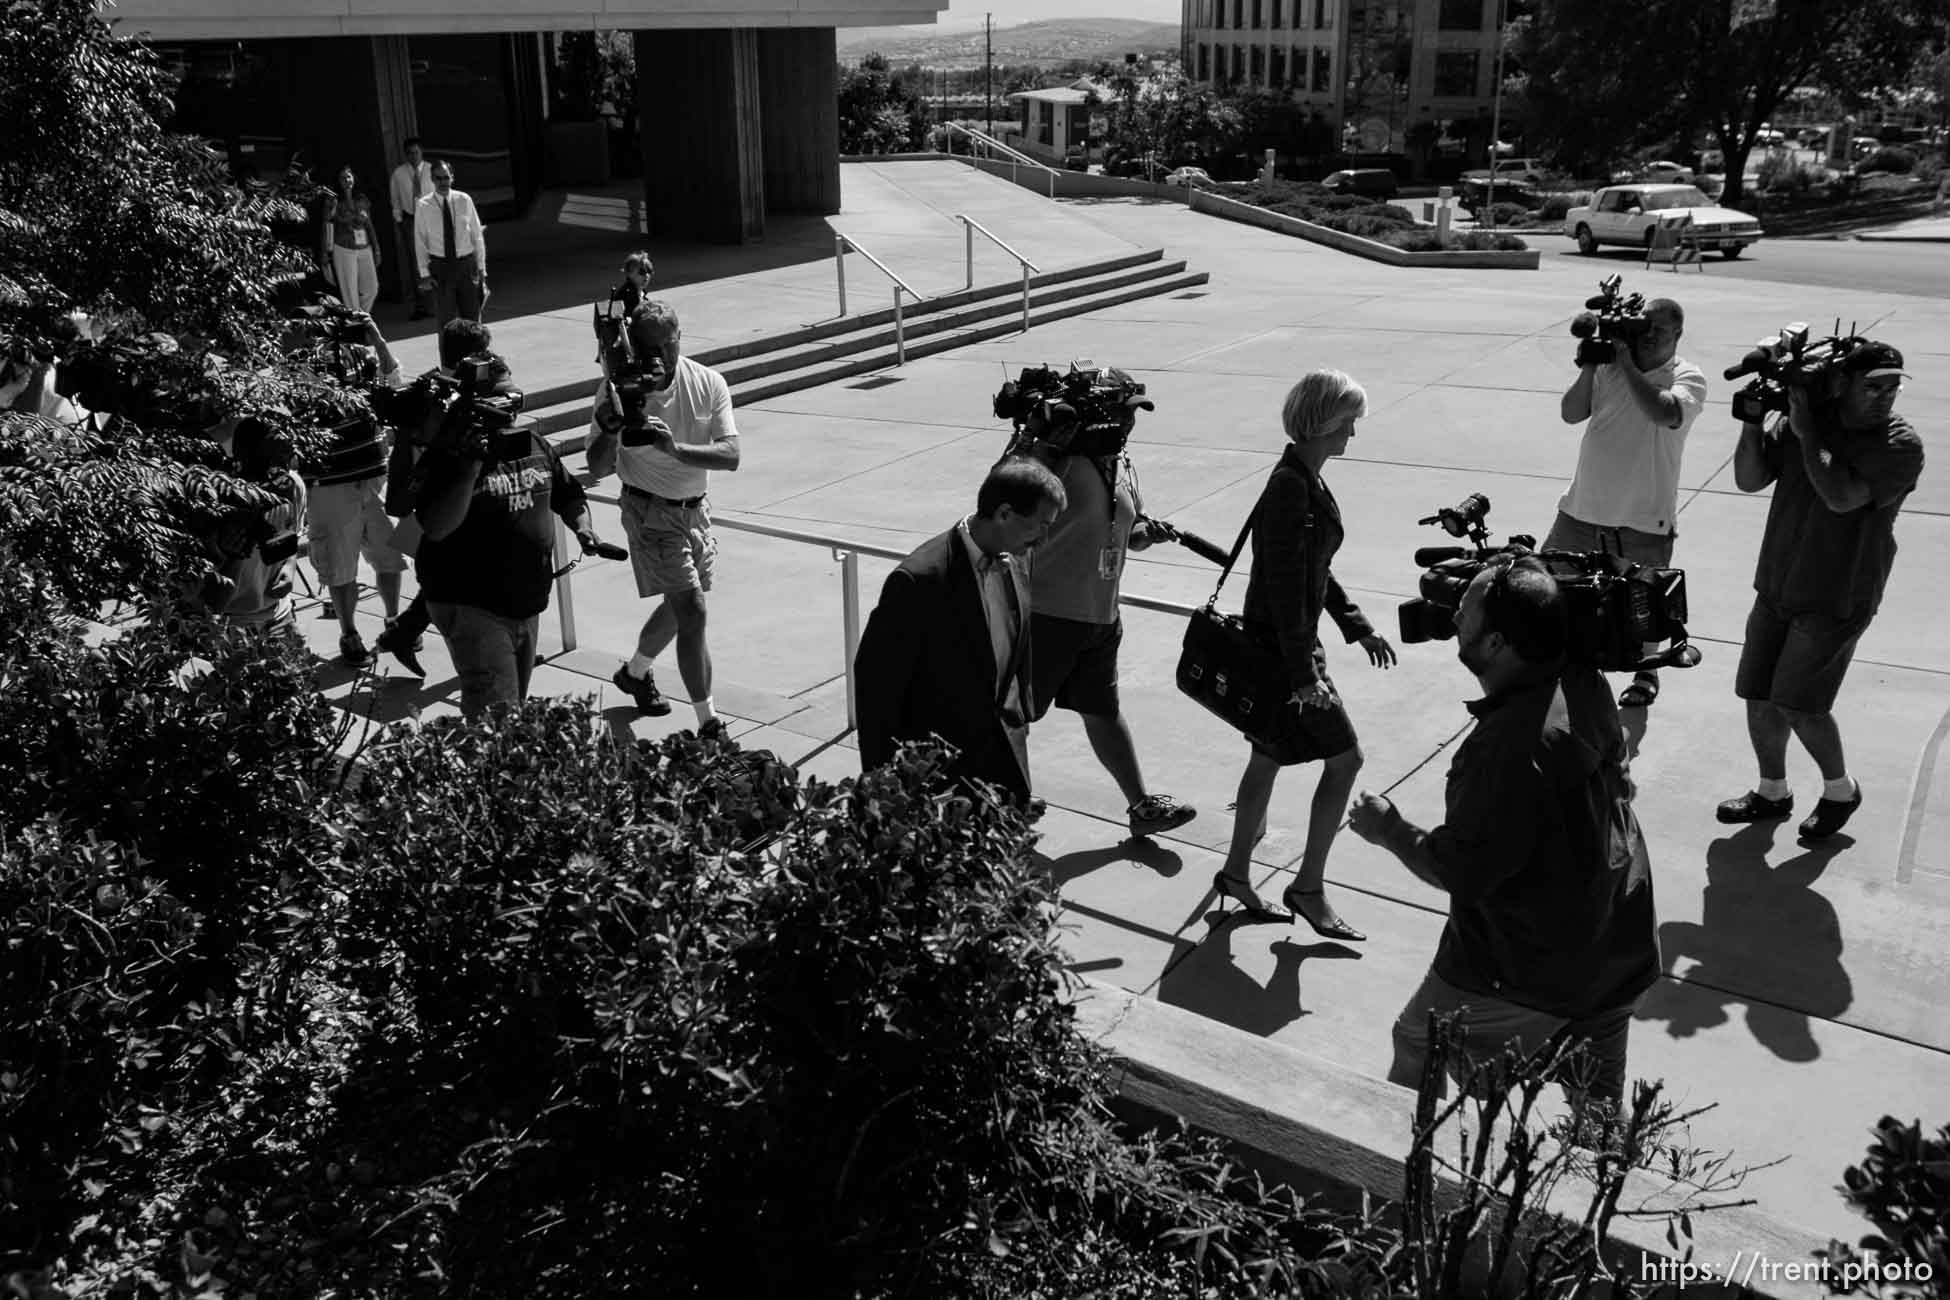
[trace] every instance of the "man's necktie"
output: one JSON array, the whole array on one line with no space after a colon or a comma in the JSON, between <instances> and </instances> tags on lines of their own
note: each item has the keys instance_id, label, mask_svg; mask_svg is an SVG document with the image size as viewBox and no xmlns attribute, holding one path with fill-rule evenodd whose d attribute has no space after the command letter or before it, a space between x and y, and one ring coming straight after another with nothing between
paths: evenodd
<instances>
[{"instance_id":1,"label":"man's necktie","mask_svg":"<svg viewBox=\"0 0 1950 1300\"><path fill-rule=\"evenodd\" d=\"M445 258L451 261L457 258L455 225L450 198L443 200L442 204Z\"/></svg>"}]
</instances>

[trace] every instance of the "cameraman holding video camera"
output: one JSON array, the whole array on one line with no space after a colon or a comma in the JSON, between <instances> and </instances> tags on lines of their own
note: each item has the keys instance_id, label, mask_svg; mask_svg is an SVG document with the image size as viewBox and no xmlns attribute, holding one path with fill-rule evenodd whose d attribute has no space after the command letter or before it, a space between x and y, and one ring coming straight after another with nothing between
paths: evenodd
<instances>
[{"instance_id":1,"label":"cameraman holding video camera","mask_svg":"<svg viewBox=\"0 0 1950 1300\"><path fill-rule=\"evenodd\" d=\"M706 595L711 589L716 548L706 496L709 470L735 471L740 465L740 448L728 383L715 371L681 354L681 328L675 311L666 301L648 300L627 317L597 316L605 376L596 398L586 463L596 480L616 471L622 483L622 517L639 596L661 600L640 629L635 655L618 669L612 680L647 715L668 715L670 706L655 684L651 669L655 657L675 639L680 674L695 710L699 735L724 732L712 699L712 664L706 639Z\"/></svg>"},{"instance_id":2,"label":"cameraman holding video camera","mask_svg":"<svg viewBox=\"0 0 1950 1300\"><path fill-rule=\"evenodd\" d=\"M1405 819L1388 798L1363 791L1353 802L1348 825L1361 838L1393 853L1416 877L1449 895L1449 914L1431 968L1394 1023L1390 1082L1417 1087L1428 1056L1427 1015L1468 1009L1468 1044L1479 1056L1512 1041L1532 1053L1558 1032L1590 1041L1596 1077L1567 1082L1567 1090L1618 1102L1623 1094L1627 1038L1634 1004L1661 972L1651 881L1644 840L1632 808L1625 739L1611 693L1596 668L1567 658L1574 639L1565 592L1543 561L1525 554L1480 563L1455 609L1457 657L1479 682L1485 697L1466 706L1476 722L1450 762L1443 824L1426 831Z\"/></svg>"},{"instance_id":3,"label":"cameraman holding video camera","mask_svg":"<svg viewBox=\"0 0 1950 1300\"><path fill-rule=\"evenodd\" d=\"M474 718L490 706L525 700L537 650L538 616L547 606L554 576L552 512L570 527L585 553L600 552L582 487L530 423L518 421L519 394L494 391L498 358L478 353L459 366L458 393L448 404L440 431L424 450L414 471L414 516L424 533L417 552L420 585L433 621L445 639L461 684L463 713Z\"/></svg>"},{"instance_id":4,"label":"cameraman holding video camera","mask_svg":"<svg viewBox=\"0 0 1950 1300\"><path fill-rule=\"evenodd\" d=\"M1763 411L1736 400L1742 423L1734 461L1736 485L1747 493L1774 486L1754 579L1756 598L1748 620L1734 689L1746 702L1748 729L1760 776L1753 791L1717 805L1719 822L1744 823L1785 818L1793 807L1784 764L1790 731L1821 769L1824 792L1798 830L1802 840L1822 840L1840 831L1862 802L1861 788L1847 773L1842 741L1831 710L1860 637L1876 614L1897 550L1892 528L1903 501L1919 480L1924 458L1920 437L1892 408L1905 378L1902 354L1891 345L1866 339L1841 339L1822 346L1830 359L1814 373L1785 374L1787 417L1768 430Z\"/></svg>"},{"instance_id":5,"label":"cameraman holding video camera","mask_svg":"<svg viewBox=\"0 0 1950 1300\"><path fill-rule=\"evenodd\" d=\"M1146 549L1153 539L1127 448L1138 409L1155 410L1143 387L1115 368L1096 373L1103 379L1088 392L1104 410L1086 400L1081 411L1068 402L1041 402L1021 415L1014 450L1051 470L1062 484L1066 502L1030 566L1033 722L1045 716L1051 704L1080 714L1093 753L1118 786L1127 803L1127 821L1133 837L1162 834L1194 819L1197 810L1169 795L1148 793L1118 694L1118 656L1123 634L1118 595L1128 552Z\"/></svg>"},{"instance_id":6,"label":"cameraman holding video camera","mask_svg":"<svg viewBox=\"0 0 1950 1300\"><path fill-rule=\"evenodd\" d=\"M246 417L236 423L229 444L239 477L271 494L278 503L261 512L241 513L224 520L206 542L218 558L218 578L209 588L212 610L232 625L297 636L288 564L297 553L305 519L307 494L303 480L290 468L291 446L260 418Z\"/></svg>"},{"instance_id":7,"label":"cameraman holding video camera","mask_svg":"<svg viewBox=\"0 0 1950 1300\"><path fill-rule=\"evenodd\" d=\"M1705 400L1707 381L1701 369L1676 356L1684 325L1683 309L1669 298L1652 299L1621 340L1587 339L1577 349L1578 376L1562 397L1560 411L1565 424L1585 424L1576 469L1543 545L1544 549L1620 555L1632 562L1664 568L1671 563L1676 532L1677 492L1685 439ZM1660 685L1657 669L1641 668L1619 697L1620 707L1648 707L1656 700Z\"/></svg>"}]
</instances>

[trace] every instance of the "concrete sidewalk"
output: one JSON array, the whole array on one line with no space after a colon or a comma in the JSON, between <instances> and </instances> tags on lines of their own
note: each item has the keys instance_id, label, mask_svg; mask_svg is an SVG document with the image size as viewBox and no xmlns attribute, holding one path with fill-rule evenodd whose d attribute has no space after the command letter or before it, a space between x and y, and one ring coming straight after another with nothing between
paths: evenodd
<instances>
[{"instance_id":1,"label":"concrete sidewalk","mask_svg":"<svg viewBox=\"0 0 1950 1300\"><path fill-rule=\"evenodd\" d=\"M1875 230L1856 232L1852 238L1873 241L1950 243L1950 215L1933 215L1913 219Z\"/></svg>"},{"instance_id":2,"label":"concrete sidewalk","mask_svg":"<svg viewBox=\"0 0 1950 1300\"><path fill-rule=\"evenodd\" d=\"M1410 552L1437 540L1413 521L1473 490L1490 495L1496 532L1544 532L1574 461L1578 433L1558 421L1557 398L1573 376L1567 322L1594 288L1596 269L1552 258L1537 272L1397 270L1148 199L1045 201L1015 190L1039 209L1028 229L1059 247L1159 246L1213 274L1209 290L1147 300L739 410L746 466L711 485L718 514L908 549L965 513L1007 430L989 414L992 392L1022 365L1084 357L1133 370L1158 402L1132 445L1150 513L1229 542L1281 448L1279 405L1291 382L1313 365L1348 369L1368 387L1371 408L1347 457L1328 469L1348 525L1336 573L1384 629L1418 577ZM1711 807L1752 782L1752 762L1731 684L1766 500L1733 489L1730 386L1716 381L1687 451L1678 562L1688 570L1701 667L1673 674L1636 737L1640 814L1651 842L1669 975L1644 1002L1632 1045L1632 1067L1691 1104L1725 1103L1693 1124L1694 1141L1751 1165L1787 1157L1746 1184L1765 1211L1808 1229L1810 1247L1865 1231L1832 1190L1883 1113L1941 1123L1950 1088L1950 660L1950 477L1933 465L1897 525L1903 550L1881 616L1864 640L1838 712L1867 801L1846 834L1815 852L1792 844L1790 827L1726 832ZM1370 940L1345 947L1290 928L1217 923L1210 880L1220 864L1245 745L1172 688L1181 620L1131 612L1121 687L1152 786L1198 804L1202 815L1173 837L1128 841L1117 795L1071 715L1052 714L1031 741L1038 787L1052 802L1041 845L1062 888L1076 969L1375 1076L1386 1066L1389 1022L1427 967L1444 902L1382 852L1343 835L1329 870L1339 908ZM740 736L831 778L858 770L844 733L839 567L828 549L725 531L711 611L718 700ZM1388 793L1417 821L1439 820L1446 751L1465 730L1472 684L1447 645L1408 646L1389 674L1329 648L1367 757L1360 785ZM844 169L849 219L856 192L874 194L873 220L913 225L877 235L933 260L933 283L960 282L959 234L938 235L941 211L1019 202L975 172L905 172L955 164L908 163ZM1809 298L1796 286L1631 270L1627 290L1678 296L1689 316L1682 352L1713 376ZM1939 300L1824 290L1821 307L1903 347L1913 375L1900 407L1925 434L1950 426L1950 317ZM535 689L617 695L605 682L644 614L624 565L587 562L574 580L581 650L539 669ZM796 266L675 287L692 341L795 312ZM1283 774L1254 877L1275 897L1300 854L1313 773ZM508 321L495 340L530 386L542 363L587 365L586 316L554 351L567 320ZM1163 546L1133 559L1126 590L1188 604L1206 599L1216 572L1187 551ZM331 686L336 701L393 716L448 707L437 638L430 638L431 689L383 676ZM643 735L691 722L683 703L668 720L641 720L616 706L611 725ZM1814 798L1816 774L1796 749L1789 775L1802 804ZM613 482L598 489L600 530L618 537ZM889 562L861 563L869 608ZM334 629L307 618L314 644L329 654ZM1012 242L1021 233L1000 215L979 218Z\"/></svg>"}]
</instances>

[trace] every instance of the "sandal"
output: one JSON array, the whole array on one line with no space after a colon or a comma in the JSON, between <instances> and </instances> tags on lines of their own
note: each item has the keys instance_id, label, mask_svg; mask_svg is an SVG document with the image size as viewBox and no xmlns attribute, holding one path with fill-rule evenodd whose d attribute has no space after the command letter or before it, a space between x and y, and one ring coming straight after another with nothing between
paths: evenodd
<instances>
[{"instance_id":1,"label":"sandal","mask_svg":"<svg viewBox=\"0 0 1950 1300\"><path fill-rule=\"evenodd\" d=\"M1296 899L1318 898L1324 900L1324 888L1306 890L1290 886L1282 895L1281 902L1290 909L1295 917L1306 921L1317 934L1324 938L1348 942L1363 942L1367 936L1337 918L1324 923L1315 919Z\"/></svg>"},{"instance_id":2,"label":"sandal","mask_svg":"<svg viewBox=\"0 0 1950 1300\"><path fill-rule=\"evenodd\" d=\"M1213 879L1212 887L1218 898L1221 915L1225 914L1225 901L1229 899L1240 904L1245 918L1253 923L1277 923L1290 922L1292 918L1266 906L1252 891L1249 882L1240 880L1221 871Z\"/></svg>"},{"instance_id":3,"label":"sandal","mask_svg":"<svg viewBox=\"0 0 1950 1300\"><path fill-rule=\"evenodd\" d=\"M1648 708L1655 702L1659 693L1658 682L1635 678L1620 694L1617 703L1619 708Z\"/></svg>"}]
</instances>

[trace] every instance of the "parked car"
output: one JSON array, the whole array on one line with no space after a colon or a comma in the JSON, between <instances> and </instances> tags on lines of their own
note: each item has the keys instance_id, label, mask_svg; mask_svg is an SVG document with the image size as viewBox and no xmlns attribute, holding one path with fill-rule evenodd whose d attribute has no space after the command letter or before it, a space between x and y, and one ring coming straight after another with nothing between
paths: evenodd
<instances>
[{"instance_id":1,"label":"parked car","mask_svg":"<svg viewBox=\"0 0 1950 1300\"><path fill-rule=\"evenodd\" d=\"M1676 162L1661 159L1645 162L1631 169L1614 173L1611 178L1614 183L1628 183L1632 182L1693 184L1696 176L1692 170Z\"/></svg>"},{"instance_id":2,"label":"parked car","mask_svg":"<svg viewBox=\"0 0 1950 1300\"><path fill-rule=\"evenodd\" d=\"M1350 169L1333 172L1323 179L1322 186L1337 194L1352 194L1384 200L1392 199L1399 193L1399 183L1394 173L1386 169Z\"/></svg>"},{"instance_id":3,"label":"parked car","mask_svg":"<svg viewBox=\"0 0 1950 1300\"><path fill-rule=\"evenodd\" d=\"M1180 167L1167 174L1163 182L1169 186L1201 187L1213 185L1212 178L1204 169L1196 167Z\"/></svg>"},{"instance_id":4,"label":"parked car","mask_svg":"<svg viewBox=\"0 0 1950 1300\"><path fill-rule=\"evenodd\" d=\"M1504 180L1520 180L1533 185L1541 184L1545 178L1545 170L1542 160L1534 157L1499 159L1495 164L1494 173L1500 185ZM1490 169L1476 169L1464 172L1462 180L1487 180L1491 174Z\"/></svg>"},{"instance_id":5,"label":"parked car","mask_svg":"<svg viewBox=\"0 0 1950 1300\"><path fill-rule=\"evenodd\" d=\"M1650 245L1653 227L1663 218L1685 215L1691 217L1692 231L1701 249L1718 249L1724 258L1733 259L1763 235L1757 217L1716 205L1696 186L1675 184L1632 184L1606 187L1595 192L1589 205L1570 209L1565 216L1564 233L1576 241L1580 252L1590 256L1603 244L1642 247Z\"/></svg>"},{"instance_id":6,"label":"parked car","mask_svg":"<svg viewBox=\"0 0 1950 1300\"><path fill-rule=\"evenodd\" d=\"M1514 203L1528 209L1540 208L1544 201L1544 194L1534 186L1520 180L1499 178L1494 185L1494 197L1497 204ZM1474 216L1489 202L1490 182L1485 179L1464 180L1457 189L1457 201L1464 210Z\"/></svg>"}]
</instances>

